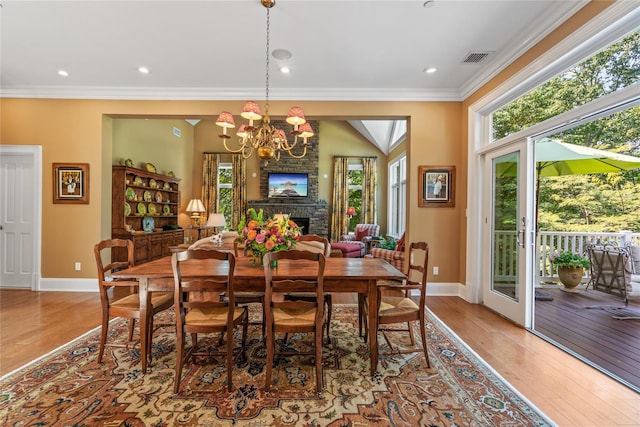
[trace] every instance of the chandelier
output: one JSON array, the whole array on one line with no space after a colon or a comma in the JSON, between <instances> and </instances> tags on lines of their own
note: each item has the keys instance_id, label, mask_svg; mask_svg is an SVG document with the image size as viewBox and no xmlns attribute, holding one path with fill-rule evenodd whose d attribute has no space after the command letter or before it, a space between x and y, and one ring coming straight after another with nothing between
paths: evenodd
<instances>
[{"instance_id":1,"label":"chandelier","mask_svg":"<svg viewBox=\"0 0 640 427\"><path fill-rule=\"evenodd\" d=\"M267 164L270 159L280 160L280 152L285 151L293 158L300 158L305 157L308 143L307 139L315 134L305 118L302 109L297 106L291 107L285 121L294 127L290 132L292 139L290 143L284 130L277 128L270 123L269 108L269 64L270 42L270 10L275 4L275 0L261 0L261 4L267 9L266 26L266 98L265 113L262 117L258 104L253 101L247 101L239 115L249 121L245 124L241 124L236 133L238 138L236 148L230 148L227 141L232 138L227 133L227 128L235 128L233 116L230 112L222 112L216 120L216 125L222 127L222 132L219 136L222 140L227 151L234 153L241 153L245 159L250 157L255 149L259 158ZM297 153L292 152L295 147Z\"/></svg>"}]
</instances>

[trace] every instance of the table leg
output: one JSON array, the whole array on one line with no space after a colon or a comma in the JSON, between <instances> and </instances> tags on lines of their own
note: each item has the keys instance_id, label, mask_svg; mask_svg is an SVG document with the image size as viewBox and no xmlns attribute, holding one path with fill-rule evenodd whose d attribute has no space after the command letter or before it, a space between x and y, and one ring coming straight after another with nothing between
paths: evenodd
<instances>
[{"instance_id":1,"label":"table leg","mask_svg":"<svg viewBox=\"0 0 640 427\"><path fill-rule=\"evenodd\" d=\"M150 308L150 301L148 289L149 279L145 277L141 277L139 280L139 290L140 312L139 326L140 332L140 346L141 358L142 372L146 374L148 353L147 352L148 344L148 335L147 331L150 326L148 320L148 315Z\"/></svg>"},{"instance_id":2,"label":"table leg","mask_svg":"<svg viewBox=\"0 0 640 427\"><path fill-rule=\"evenodd\" d=\"M369 280L368 293L368 325L370 353L370 364L371 376L373 376L377 370L378 360L377 324L377 280Z\"/></svg>"}]
</instances>

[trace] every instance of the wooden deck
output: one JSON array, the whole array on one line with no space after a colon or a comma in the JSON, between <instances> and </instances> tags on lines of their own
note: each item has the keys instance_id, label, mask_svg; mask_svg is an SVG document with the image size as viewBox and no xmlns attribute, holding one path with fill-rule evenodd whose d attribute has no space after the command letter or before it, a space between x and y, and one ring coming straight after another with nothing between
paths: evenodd
<instances>
[{"instance_id":1,"label":"wooden deck","mask_svg":"<svg viewBox=\"0 0 640 427\"><path fill-rule=\"evenodd\" d=\"M535 310L534 331L544 338L569 350L603 372L615 378L640 393L640 320L617 320L611 317L615 311L599 309L587 309L586 307L596 305L623 306L624 302L620 298L589 289L574 293L565 292L557 288L542 289L553 297L552 301L536 301ZM627 310L640 315L640 305L631 303Z\"/></svg>"}]
</instances>

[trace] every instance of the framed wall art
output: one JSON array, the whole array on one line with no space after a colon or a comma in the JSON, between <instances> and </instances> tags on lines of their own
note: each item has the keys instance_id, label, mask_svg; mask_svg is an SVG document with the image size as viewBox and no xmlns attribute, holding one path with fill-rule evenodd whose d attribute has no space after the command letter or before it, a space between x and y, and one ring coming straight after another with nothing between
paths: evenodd
<instances>
[{"instance_id":1,"label":"framed wall art","mask_svg":"<svg viewBox=\"0 0 640 427\"><path fill-rule=\"evenodd\" d=\"M455 166L419 166L418 180L419 182L419 196L418 203L419 207L455 207Z\"/></svg>"},{"instance_id":2,"label":"framed wall art","mask_svg":"<svg viewBox=\"0 0 640 427\"><path fill-rule=\"evenodd\" d=\"M53 163L53 203L80 204L89 204L89 164L85 163Z\"/></svg>"}]
</instances>

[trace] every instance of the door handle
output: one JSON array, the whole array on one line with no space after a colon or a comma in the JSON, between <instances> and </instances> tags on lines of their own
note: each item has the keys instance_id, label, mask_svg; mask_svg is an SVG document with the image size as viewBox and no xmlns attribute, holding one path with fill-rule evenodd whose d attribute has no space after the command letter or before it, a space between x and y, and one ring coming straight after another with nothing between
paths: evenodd
<instances>
[{"instance_id":1,"label":"door handle","mask_svg":"<svg viewBox=\"0 0 640 427\"><path fill-rule=\"evenodd\" d=\"M525 247L525 240L526 240L525 236L525 232L526 218L524 217L523 216L521 220L522 224L522 228L517 232L516 237L516 241L518 245L519 246L523 248Z\"/></svg>"}]
</instances>

